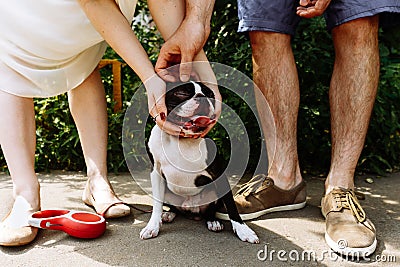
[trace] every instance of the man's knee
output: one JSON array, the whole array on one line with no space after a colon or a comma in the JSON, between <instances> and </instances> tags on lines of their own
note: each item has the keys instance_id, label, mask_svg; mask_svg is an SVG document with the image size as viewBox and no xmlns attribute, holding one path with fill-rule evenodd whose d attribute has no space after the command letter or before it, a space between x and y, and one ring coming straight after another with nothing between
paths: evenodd
<instances>
[{"instance_id":1,"label":"man's knee","mask_svg":"<svg viewBox=\"0 0 400 267\"><path fill-rule=\"evenodd\" d=\"M369 44L370 40L376 39L377 37L379 22L379 15L374 16L366 17L353 20L340 25L336 27L332 30L332 34L334 39L339 41L344 39L351 40L350 44L351 43L358 45L362 45Z\"/></svg>"},{"instance_id":2,"label":"man's knee","mask_svg":"<svg viewBox=\"0 0 400 267\"><path fill-rule=\"evenodd\" d=\"M249 33L250 37L250 41L253 53L253 57L259 55L265 56L268 54L275 53L279 54L283 52L283 50L287 49L291 49L291 36L289 35L280 33L263 31L253 31Z\"/></svg>"}]
</instances>

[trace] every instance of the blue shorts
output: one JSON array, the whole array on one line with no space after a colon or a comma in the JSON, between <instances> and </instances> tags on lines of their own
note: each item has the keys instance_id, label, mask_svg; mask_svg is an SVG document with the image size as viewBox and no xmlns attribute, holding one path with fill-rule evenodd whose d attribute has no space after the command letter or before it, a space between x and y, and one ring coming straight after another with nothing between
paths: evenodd
<instances>
[{"instance_id":1,"label":"blue shorts","mask_svg":"<svg viewBox=\"0 0 400 267\"><path fill-rule=\"evenodd\" d=\"M252 31L271 31L294 35L297 26L301 18L295 13L300 0L238 0L239 32ZM324 15L326 20L328 30L349 21L360 18L371 16L382 13L397 13L398 17L394 21L400 21L400 0L332 0Z\"/></svg>"}]
</instances>

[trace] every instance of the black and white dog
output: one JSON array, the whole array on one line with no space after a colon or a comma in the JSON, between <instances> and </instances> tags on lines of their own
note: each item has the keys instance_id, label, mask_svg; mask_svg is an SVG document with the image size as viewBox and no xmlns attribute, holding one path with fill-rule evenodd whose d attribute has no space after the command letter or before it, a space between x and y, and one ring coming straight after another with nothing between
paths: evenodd
<instances>
[{"instance_id":1,"label":"black and white dog","mask_svg":"<svg viewBox=\"0 0 400 267\"><path fill-rule=\"evenodd\" d=\"M172 222L178 212L189 214L197 218L205 218L208 229L212 231L219 231L223 230L223 224L215 218L215 214L220 205L225 205L229 215L233 230L241 240L253 243L259 243L258 235L243 222L238 213L227 177L224 173L224 168L218 164L218 158L215 147L206 142L206 138L187 138L168 135L156 125L152 130L149 138L148 147L154 163L151 179L153 198L153 210L149 223L140 231L140 238L147 239L157 236L162 222ZM191 82L174 86L166 92L166 103L168 111L167 120L180 126L185 133L197 133L203 131L206 127L215 122L215 103L214 94L211 89L199 82ZM163 211L163 204L171 206L170 211Z\"/></svg>"}]
</instances>

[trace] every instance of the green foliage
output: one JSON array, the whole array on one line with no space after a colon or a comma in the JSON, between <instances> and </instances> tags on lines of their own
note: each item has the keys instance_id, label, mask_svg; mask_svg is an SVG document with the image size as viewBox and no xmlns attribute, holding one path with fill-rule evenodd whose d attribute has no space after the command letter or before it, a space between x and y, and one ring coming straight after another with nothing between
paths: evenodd
<instances>
[{"instance_id":1,"label":"green foliage","mask_svg":"<svg viewBox=\"0 0 400 267\"><path fill-rule=\"evenodd\" d=\"M237 33L238 22L236 1L225 1L221 0L216 2L211 24L212 29L207 43L204 48L210 61L224 64L240 71L249 77L252 77L251 49L250 44L246 35L242 33ZM259 162L261 136L259 128L254 115L252 111L242 99L231 91L225 88L220 88L220 90L224 104L234 110L244 124L246 128L250 143L250 157L248 165L248 171L253 171ZM239 142L241 140L230 140L228 134L225 129L218 124L209 134L212 138L223 155L225 160L229 160L230 153L240 153L240 151L231 151L231 143ZM234 124L240 123L234 121L238 119L232 117L228 119Z\"/></svg>"},{"instance_id":2,"label":"green foliage","mask_svg":"<svg viewBox=\"0 0 400 267\"><path fill-rule=\"evenodd\" d=\"M308 172L319 173L327 171L330 163L330 131L328 94L329 82L333 66L334 54L331 37L325 28L325 21L321 18L302 21L293 42L293 47L299 74L301 93L298 127L298 147L302 170ZM400 60L400 29L386 29L380 31L381 72L378 95L372 116L369 130L364 149L359 162L358 171L381 172L397 170L400 166ZM46 99L35 99L35 107L37 126L36 170L40 171L54 169L83 170L85 167L77 131L70 114L66 94ZM212 31L205 48L209 61L222 63L237 69L249 76L252 77L251 48L246 34L237 33L237 14L236 1L218 0L216 4L212 21ZM111 67L106 67L101 70L107 96L109 125L108 160L108 167L110 171L118 172L127 170L122 148L122 122L129 102L141 82L129 67L125 66L122 73L124 102L122 112L113 113L112 90L112 74ZM259 154L259 128L252 112L242 100L228 90L221 88L224 103L235 111L244 123L251 142L251 150L249 170L253 170L258 162ZM146 1L139 1L136 15L142 18L133 24L134 30L153 63L157 60L159 50L163 42L147 12ZM217 125L210 134L227 160L230 152L230 141L226 132L221 126ZM108 49L104 57L121 59L112 49ZM4 158L0 158L3 169L6 168ZM137 157L136 161L140 164L143 159ZM147 124L147 134L152 125Z\"/></svg>"},{"instance_id":3,"label":"green foliage","mask_svg":"<svg viewBox=\"0 0 400 267\"><path fill-rule=\"evenodd\" d=\"M304 170L310 172L327 172L330 164L330 122L328 93L330 76L333 68L334 54L331 37L325 30L325 25L322 17L301 22L297 35L293 42L294 51L298 66L301 91L301 99L298 128L299 150L300 160ZM379 32L380 45L381 69L377 98L371 118L370 125L364 148L359 160L358 171L381 173L399 169L400 157L399 149L400 141L399 131L400 121L400 108L399 104L400 90L400 52L398 44L400 39L400 28L388 28Z\"/></svg>"},{"instance_id":4,"label":"green foliage","mask_svg":"<svg viewBox=\"0 0 400 267\"><path fill-rule=\"evenodd\" d=\"M241 71L250 77L252 72L251 55L251 48L246 35L237 32L238 23L236 1L231 1L221 0L216 2L216 4L211 23L211 27L212 29L207 43L204 48L210 61L225 64Z\"/></svg>"},{"instance_id":5,"label":"green foliage","mask_svg":"<svg viewBox=\"0 0 400 267\"><path fill-rule=\"evenodd\" d=\"M398 46L392 47L387 46L382 42L380 48L382 57L381 64L380 82L379 84L378 93L373 112L365 147L360 160L360 168L372 172L380 173L397 170L400 168L400 102L400 53Z\"/></svg>"},{"instance_id":6,"label":"green foliage","mask_svg":"<svg viewBox=\"0 0 400 267\"><path fill-rule=\"evenodd\" d=\"M59 169L62 166L67 169L82 169L84 165L84 161L82 156L82 152L79 141L79 137L71 115L70 116L66 93L55 97L35 100L35 107L37 128L36 132L37 136L36 163L37 170Z\"/></svg>"},{"instance_id":7,"label":"green foliage","mask_svg":"<svg viewBox=\"0 0 400 267\"><path fill-rule=\"evenodd\" d=\"M300 103L298 121L298 147L300 163L304 171L319 172L325 170L329 167L330 159L330 121L328 91L330 78L333 67L333 61L334 53L331 36L326 30L323 18L318 18L311 20L302 20L297 30L296 35L293 40L293 50L297 65L300 87Z\"/></svg>"}]
</instances>

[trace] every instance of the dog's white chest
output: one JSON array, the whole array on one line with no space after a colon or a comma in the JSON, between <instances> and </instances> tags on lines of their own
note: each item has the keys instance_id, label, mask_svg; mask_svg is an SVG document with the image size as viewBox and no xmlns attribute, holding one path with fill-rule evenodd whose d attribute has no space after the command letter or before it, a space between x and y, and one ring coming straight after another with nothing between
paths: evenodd
<instances>
[{"instance_id":1,"label":"dog's white chest","mask_svg":"<svg viewBox=\"0 0 400 267\"><path fill-rule=\"evenodd\" d=\"M194 184L196 177L203 175L209 176L206 170L207 166L207 147L204 139L199 139L179 138L166 134L157 126L155 126L152 131L149 141L149 148L154 160L157 171L164 176L167 181L168 188L175 194L185 196L191 196L199 194L203 190Z\"/></svg>"}]
</instances>

